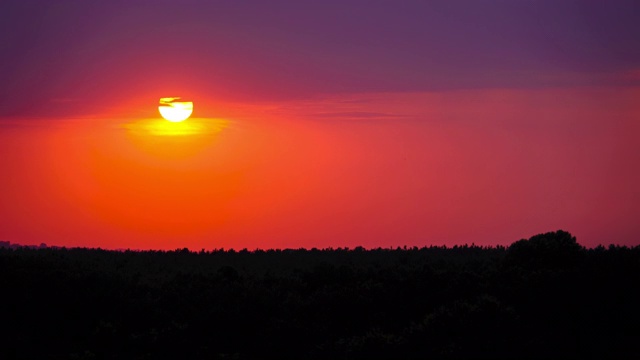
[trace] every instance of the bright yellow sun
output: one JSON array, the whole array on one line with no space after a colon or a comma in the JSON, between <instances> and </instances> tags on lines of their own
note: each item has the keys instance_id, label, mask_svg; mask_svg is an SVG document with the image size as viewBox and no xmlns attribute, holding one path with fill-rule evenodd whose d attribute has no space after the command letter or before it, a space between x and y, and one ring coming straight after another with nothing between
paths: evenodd
<instances>
[{"instance_id":1,"label":"bright yellow sun","mask_svg":"<svg viewBox=\"0 0 640 360\"><path fill-rule=\"evenodd\" d=\"M162 98L160 99L158 108L160 113L163 118L169 121L174 122L181 122L189 118L193 111L193 102L189 102L175 101L181 99L178 97L171 97L167 98Z\"/></svg>"}]
</instances>

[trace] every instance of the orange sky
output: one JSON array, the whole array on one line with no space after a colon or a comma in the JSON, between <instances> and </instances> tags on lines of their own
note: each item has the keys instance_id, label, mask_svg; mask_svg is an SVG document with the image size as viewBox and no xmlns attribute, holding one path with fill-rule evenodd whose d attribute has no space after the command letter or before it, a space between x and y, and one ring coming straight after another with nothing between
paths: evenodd
<instances>
[{"instance_id":1,"label":"orange sky","mask_svg":"<svg viewBox=\"0 0 640 360\"><path fill-rule=\"evenodd\" d=\"M0 239L17 243L112 248L222 248L375 247L477 243L485 245L505 244L544 231L564 229L576 234L580 242L591 247L600 243L636 244L640 229L635 217L640 211L640 171L636 165L640 153L639 92L636 88L569 88L537 90L497 89L423 93L380 93L336 95L303 100L247 104L221 103L201 98L195 102L195 117L183 124L179 135L163 134L169 123L152 114L156 104L142 101L121 105L129 114L150 113L148 117L121 118L122 109L114 105L113 115L59 119L0 119L0 160L2 197L0 204Z\"/></svg>"}]
</instances>

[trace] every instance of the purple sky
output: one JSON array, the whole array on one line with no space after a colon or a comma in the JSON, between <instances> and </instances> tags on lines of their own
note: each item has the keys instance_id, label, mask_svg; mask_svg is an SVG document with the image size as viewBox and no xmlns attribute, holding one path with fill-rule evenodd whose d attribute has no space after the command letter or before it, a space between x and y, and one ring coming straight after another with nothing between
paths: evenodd
<instances>
[{"instance_id":1,"label":"purple sky","mask_svg":"<svg viewBox=\"0 0 640 360\"><path fill-rule=\"evenodd\" d=\"M636 85L640 80L640 3L636 1L481 1L233 1L77 1L3 1L0 7L0 115L93 113L108 109L110 101L147 94L150 89L181 89L196 95L238 100L287 99L337 93L432 91L457 89L512 88L600 85ZM79 101L71 108L66 102Z\"/></svg>"}]
</instances>

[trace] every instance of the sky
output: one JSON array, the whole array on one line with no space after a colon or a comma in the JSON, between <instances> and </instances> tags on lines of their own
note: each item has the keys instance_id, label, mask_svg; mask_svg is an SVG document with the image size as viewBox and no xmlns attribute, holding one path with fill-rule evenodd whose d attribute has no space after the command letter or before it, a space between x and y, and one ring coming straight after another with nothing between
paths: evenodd
<instances>
[{"instance_id":1,"label":"sky","mask_svg":"<svg viewBox=\"0 0 640 360\"><path fill-rule=\"evenodd\" d=\"M0 3L0 170L0 240L26 244L147 249L382 247L471 244L502 245L546 231L568 230L586 247L601 244L639 245L640 200L640 39L640 4L636 1L290 1L78 1L12 0ZM161 119L157 110L158 98L178 96L194 101L193 118L176 125Z\"/></svg>"}]
</instances>

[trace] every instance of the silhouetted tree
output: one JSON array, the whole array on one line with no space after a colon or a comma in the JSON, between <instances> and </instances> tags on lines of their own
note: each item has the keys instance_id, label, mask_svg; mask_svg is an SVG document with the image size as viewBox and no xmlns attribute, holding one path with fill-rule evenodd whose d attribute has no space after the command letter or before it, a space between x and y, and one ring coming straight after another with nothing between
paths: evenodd
<instances>
[{"instance_id":1,"label":"silhouetted tree","mask_svg":"<svg viewBox=\"0 0 640 360\"><path fill-rule=\"evenodd\" d=\"M527 240L523 239L515 242L507 249L506 260L507 264L528 268L564 268L575 266L582 258L584 254L584 248L576 242L576 238L566 231L560 230L554 232L550 232L533 236Z\"/></svg>"}]
</instances>

